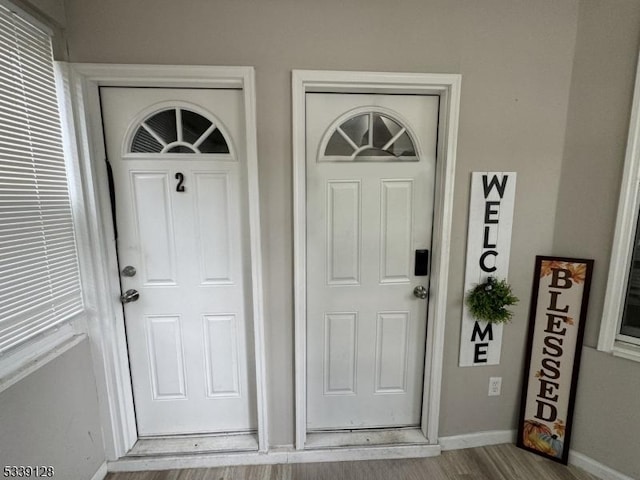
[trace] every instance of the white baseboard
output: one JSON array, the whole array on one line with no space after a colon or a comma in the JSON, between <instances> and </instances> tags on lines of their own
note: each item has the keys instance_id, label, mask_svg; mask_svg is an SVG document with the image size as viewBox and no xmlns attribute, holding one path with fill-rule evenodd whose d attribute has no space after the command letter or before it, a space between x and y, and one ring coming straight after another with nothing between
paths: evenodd
<instances>
[{"instance_id":1,"label":"white baseboard","mask_svg":"<svg viewBox=\"0 0 640 480\"><path fill-rule=\"evenodd\" d=\"M413 458L437 456L441 453L440 445L417 445L387 446L312 450L296 450L292 447L280 448L275 448L266 453L251 452L189 455L179 456L166 456L131 458L126 457L108 463L108 472L114 472L157 470L191 468L207 468L227 466L271 464L304 463L334 461L349 461L383 459Z\"/></svg>"},{"instance_id":2,"label":"white baseboard","mask_svg":"<svg viewBox=\"0 0 640 480\"><path fill-rule=\"evenodd\" d=\"M107 465L105 461L98 469L94 475L92 476L91 480L104 480L108 472Z\"/></svg>"},{"instance_id":3,"label":"white baseboard","mask_svg":"<svg viewBox=\"0 0 640 480\"><path fill-rule=\"evenodd\" d=\"M439 443L443 451L477 447L500 444L507 443L515 443L516 435L516 430L502 430L500 431L489 431L467 434L444 437L439 437Z\"/></svg>"},{"instance_id":4,"label":"white baseboard","mask_svg":"<svg viewBox=\"0 0 640 480\"><path fill-rule=\"evenodd\" d=\"M569 463L580 468L595 476L604 480L634 480L633 478L615 470L585 455L570 449L569 456Z\"/></svg>"},{"instance_id":5,"label":"white baseboard","mask_svg":"<svg viewBox=\"0 0 640 480\"><path fill-rule=\"evenodd\" d=\"M478 447L506 443L515 443L517 430L505 430L503 431L490 431L446 437L440 437L439 443L443 451ZM570 449L568 462L603 480L634 480L633 478L615 470L585 455Z\"/></svg>"}]
</instances>

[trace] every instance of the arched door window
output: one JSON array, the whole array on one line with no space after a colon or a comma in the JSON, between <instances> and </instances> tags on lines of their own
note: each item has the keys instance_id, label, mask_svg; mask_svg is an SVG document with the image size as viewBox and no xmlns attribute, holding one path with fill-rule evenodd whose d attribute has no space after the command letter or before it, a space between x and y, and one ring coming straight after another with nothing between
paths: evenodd
<instances>
[{"instance_id":1,"label":"arched door window","mask_svg":"<svg viewBox=\"0 0 640 480\"><path fill-rule=\"evenodd\" d=\"M402 125L400 121L386 113L371 111L369 112L356 114L338 124L328 132L327 138L322 145L319 161L418 161L415 144L407 128Z\"/></svg>"},{"instance_id":2,"label":"arched door window","mask_svg":"<svg viewBox=\"0 0 640 480\"><path fill-rule=\"evenodd\" d=\"M213 120L191 110L184 108L178 107L174 108L168 108L150 115L140 123L129 145L129 153L169 153L173 154L210 153L226 154L230 153L228 143L223 134Z\"/></svg>"}]
</instances>

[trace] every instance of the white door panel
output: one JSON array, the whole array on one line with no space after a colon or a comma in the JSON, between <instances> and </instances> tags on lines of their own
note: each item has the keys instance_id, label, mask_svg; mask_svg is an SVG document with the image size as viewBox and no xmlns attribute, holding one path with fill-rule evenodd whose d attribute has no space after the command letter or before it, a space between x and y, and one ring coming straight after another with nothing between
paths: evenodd
<instances>
[{"instance_id":1,"label":"white door panel","mask_svg":"<svg viewBox=\"0 0 640 480\"><path fill-rule=\"evenodd\" d=\"M329 94L312 93L307 95L307 422L308 430L410 426L419 425L421 416L427 313L427 300L416 298L412 290L419 285L429 286L429 276L414 276L415 249L430 250L431 244L438 110L438 96ZM403 126L415 145L415 155L408 151L392 161L379 150L393 151L392 144L404 134ZM334 130L345 140L334 149L335 155L323 155ZM369 117L351 120L368 112L379 112L384 118ZM351 150L363 154L349 159ZM345 125L340 133L335 125Z\"/></svg>"},{"instance_id":2,"label":"white door panel","mask_svg":"<svg viewBox=\"0 0 640 480\"><path fill-rule=\"evenodd\" d=\"M252 343L247 336L252 327L246 216L242 95L239 90L212 90L101 88L106 147L113 174L115 191L118 259L121 269L130 264L138 270L134 277L121 276L122 290L136 289L140 300L123 305L138 427L140 436L240 431L255 430L256 422ZM228 143L230 153L129 153L131 137L128 133L144 120L151 126L151 133L139 141L158 146L164 140L165 148L186 149L185 145L203 145L211 127L187 117L191 111L211 119ZM178 131L171 140L172 127L144 119L154 112L177 107L179 111L175 114Z\"/></svg>"}]
</instances>

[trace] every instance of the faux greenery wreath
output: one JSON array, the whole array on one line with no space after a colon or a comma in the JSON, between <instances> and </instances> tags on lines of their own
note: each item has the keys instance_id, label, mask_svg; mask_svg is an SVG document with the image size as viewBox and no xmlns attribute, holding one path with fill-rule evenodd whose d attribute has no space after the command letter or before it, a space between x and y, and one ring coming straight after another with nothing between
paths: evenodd
<instances>
[{"instance_id":1,"label":"faux greenery wreath","mask_svg":"<svg viewBox=\"0 0 640 480\"><path fill-rule=\"evenodd\" d=\"M486 282L477 285L467 293L466 299L466 303L472 316L476 319L486 321L490 323L504 323L511 320L513 313L505 308L516 304L519 300L512 292L510 285L504 279L498 280L493 277L488 277Z\"/></svg>"}]
</instances>

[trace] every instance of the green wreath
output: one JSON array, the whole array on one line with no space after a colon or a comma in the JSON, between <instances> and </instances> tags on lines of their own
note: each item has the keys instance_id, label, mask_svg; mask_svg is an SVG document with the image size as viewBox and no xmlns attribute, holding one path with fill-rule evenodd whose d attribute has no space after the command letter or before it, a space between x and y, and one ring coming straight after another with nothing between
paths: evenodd
<instances>
[{"instance_id":1,"label":"green wreath","mask_svg":"<svg viewBox=\"0 0 640 480\"><path fill-rule=\"evenodd\" d=\"M488 277L487 281L477 285L467 292L466 303L472 316L477 319L491 323L505 323L510 321L513 315L506 307L516 304L519 300L512 292L510 285L504 280L498 280L493 277Z\"/></svg>"}]
</instances>

